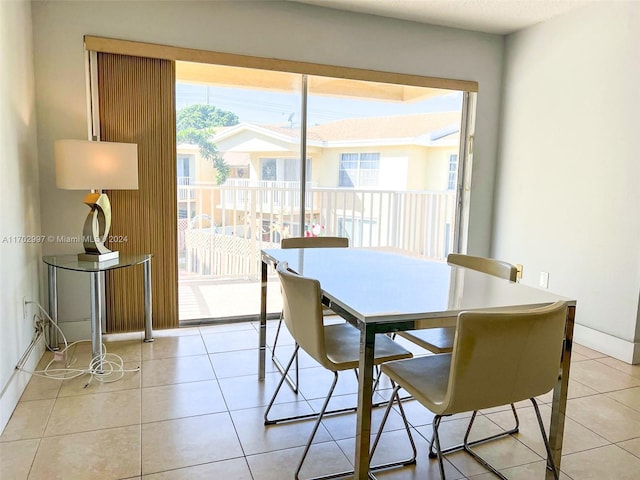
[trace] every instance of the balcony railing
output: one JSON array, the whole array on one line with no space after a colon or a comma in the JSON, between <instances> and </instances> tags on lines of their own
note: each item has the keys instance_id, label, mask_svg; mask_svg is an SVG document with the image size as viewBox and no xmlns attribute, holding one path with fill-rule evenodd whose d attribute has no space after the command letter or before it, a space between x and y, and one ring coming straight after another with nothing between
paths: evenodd
<instances>
[{"instance_id":1,"label":"balcony railing","mask_svg":"<svg viewBox=\"0 0 640 480\"><path fill-rule=\"evenodd\" d=\"M258 181L242 179L228 179L223 186L224 196L222 201L226 204L233 204L237 202L244 203L252 201L253 197L263 205L272 209L277 208L292 208L299 209L300 205L300 183L287 181ZM311 182L307 182L306 187L307 191L306 198L307 205L310 197L310 190L313 186Z\"/></svg>"},{"instance_id":2,"label":"balcony railing","mask_svg":"<svg viewBox=\"0 0 640 480\"><path fill-rule=\"evenodd\" d=\"M191 189L183 188L180 187L187 187L195 184L195 179L192 177L178 177L177 180L178 189L178 193L177 197L179 201L189 200L195 198L195 190Z\"/></svg>"},{"instance_id":3,"label":"balcony railing","mask_svg":"<svg viewBox=\"0 0 640 480\"><path fill-rule=\"evenodd\" d=\"M178 185L178 198L189 203L188 218L179 220L179 255L185 271L202 275L230 278L257 278L260 270L260 249L277 247L282 237L302 235L315 224L314 234L348 236L352 247L391 247L442 261L453 248L455 212L455 191L403 191L318 187L307 183L305 201L305 225L300 228L300 194L298 182L255 182L233 179L221 186L211 185Z\"/></svg>"}]
</instances>

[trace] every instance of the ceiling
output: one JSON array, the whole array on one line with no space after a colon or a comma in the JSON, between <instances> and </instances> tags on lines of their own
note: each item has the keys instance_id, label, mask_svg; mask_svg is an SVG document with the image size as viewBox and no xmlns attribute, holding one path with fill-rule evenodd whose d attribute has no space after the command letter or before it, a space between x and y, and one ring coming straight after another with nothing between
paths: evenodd
<instances>
[{"instance_id":1,"label":"ceiling","mask_svg":"<svg viewBox=\"0 0 640 480\"><path fill-rule=\"evenodd\" d=\"M436 25L497 34L508 34L544 21L585 5L608 0L289 0L295 2L348 11L401 19Z\"/></svg>"}]
</instances>

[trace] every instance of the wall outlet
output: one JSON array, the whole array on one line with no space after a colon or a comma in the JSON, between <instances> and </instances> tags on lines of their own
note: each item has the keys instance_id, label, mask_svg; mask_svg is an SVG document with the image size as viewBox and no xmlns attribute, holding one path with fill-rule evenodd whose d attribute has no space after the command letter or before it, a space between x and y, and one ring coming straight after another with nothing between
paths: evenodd
<instances>
[{"instance_id":1,"label":"wall outlet","mask_svg":"<svg viewBox=\"0 0 640 480\"><path fill-rule=\"evenodd\" d=\"M522 279L523 271L523 266L522 264L518 264L516 265L517 269L517 273L516 280L519 281Z\"/></svg>"},{"instance_id":2,"label":"wall outlet","mask_svg":"<svg viewBox=\"0 0 640 480\"><path fill-rule=\"evenodd\" d=\"M539 282L539 286L542 288L548 288L549 284L549 272L540 272Z\"/></svg>"}]
</instances>

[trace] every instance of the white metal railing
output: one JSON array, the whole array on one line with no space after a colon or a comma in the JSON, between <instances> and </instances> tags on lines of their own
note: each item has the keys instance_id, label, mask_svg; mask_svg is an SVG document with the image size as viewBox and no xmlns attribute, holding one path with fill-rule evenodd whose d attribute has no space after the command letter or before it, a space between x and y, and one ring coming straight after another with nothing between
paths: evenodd
<instances>
[{"instance_id":1,"label":"white metal railing","mask_svg":"<svg viewBox=\"0 0 640 480\"><path fill-rule=\"evenodd\" d=\"M188 188L181 188L183 187L187 187L195 184L195 179L192 177L178 177L177 180L178 190L177 194L178 201L182 201L191 199L195 198L195 190Z\"/></svg>"},{"instance_id":2,"label":"white metal railing","mask_svg":"<svg viewBox=\"0 0 640 480\"><path fill-rule=\"evenodd\" d=\"M317 187L307 183L305 216L307 225L300 229L299 220L300 191L298 182L279 182L232 179L221 185L178 185L178 197L183 205L187 200L188 219L182 219L179 247L180 266L188 272L209 276L219 276L231 278L258 278L260 270L260 249L276 247L282 237L303 235L314 225L314 234L348 236L352 247L393 247L442 261L452 249L455 214L455 191L402 191Z\"/></svg>"},{"instance_id":3,"label":"white metal railing","mask_svg":"<svg viewBox=\"0 0 640 480\"><path fill-rule=\"evenodd\" d=\"M253 193L258 201L264 205L271 205L279 207L300 208L300 183L291 181L260 181L245 179L228 179L223 186L225 194L224 201L230 203L237 201L251 201ZM308 203L309 197L309 191L313 186L312 182L307 182L306 186L307 192L306 200Z\"/></svg>"}]
</instances>

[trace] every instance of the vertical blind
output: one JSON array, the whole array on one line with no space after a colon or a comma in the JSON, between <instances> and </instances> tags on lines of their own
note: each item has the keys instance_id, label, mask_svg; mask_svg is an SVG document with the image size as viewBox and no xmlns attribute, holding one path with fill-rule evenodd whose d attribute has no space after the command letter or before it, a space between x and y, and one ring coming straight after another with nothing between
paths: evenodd
<instances>
[{"instance_id":1,"label":"vertical blind","mask_svg":"<svg viewBox=\"0 0 640 480\"><path fill-rule=\"evenodd\" d=\"M97 53L97 78L100 140L138 144L139 190L109 191L112 206L111 249L126 254L152 253L152 296L153 324L155 328L173 328L178 326L177 259L176 139L175 126L175 61L106 53ZM127 268L108 272L106 276L106 331L111 332L140 331L144 325L143 268Z\"/></svg>"}]
</instances>

